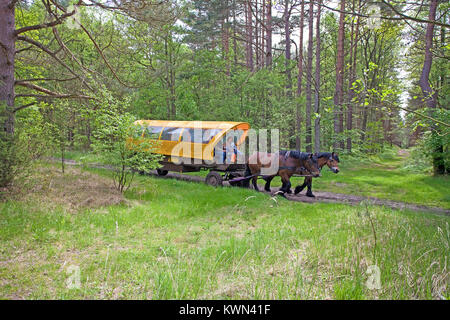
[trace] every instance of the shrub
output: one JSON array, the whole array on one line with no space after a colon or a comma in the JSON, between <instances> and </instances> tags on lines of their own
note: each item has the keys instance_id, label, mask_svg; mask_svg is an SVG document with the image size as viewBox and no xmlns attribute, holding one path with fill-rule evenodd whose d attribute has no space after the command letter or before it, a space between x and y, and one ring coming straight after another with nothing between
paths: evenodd
<instances>
[{"instance_id":1,"label":"shrub","mask_svg":"<svg viewBox=\"0 0 450 320\"><path fill-rule=\"evenodd\" d=\"M94 133L93 149L98 155L101 161L112 167L114 186L121 192L126 191L132 183L135 172L146 171L152 170L158 168L161 156L151 152L153 146L148 140L136 145L130 142L130 137L140 136L142 129L140 126L133 126L134 116L126 111L129 105L129 100L127 99L120 101L112 97L107 91L102 91L103 96L95 112L96 131Z\"/></svg>"},{"instance_id":2,"label":"shrub","mask_svg":"<svg viewBox=\"0 0 450 320\"><path fill-rule=\"evenodd\" d=\"M47 143L49 140L48 132L49 132L47 124L46 124L38 107L33 107L20 111L16 118L15 129L14 135L9 134L2 130L0 133L0 187L7 187L14 183L15 180L27 176L33 169L33 161L48 153ZM3 124L4 118L0 116L0 120Z\"/></svg>"}]
</instances>

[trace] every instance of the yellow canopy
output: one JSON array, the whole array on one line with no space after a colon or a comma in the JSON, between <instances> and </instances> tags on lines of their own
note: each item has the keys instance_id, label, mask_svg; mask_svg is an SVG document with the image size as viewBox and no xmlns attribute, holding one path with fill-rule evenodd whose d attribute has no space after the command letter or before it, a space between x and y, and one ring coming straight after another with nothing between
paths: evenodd
<instances>
[{"instance_id":1,"label":"yellow canopy","mask_svg":"<svg viewBox=\"0 0 450 320\"><path fill-rule=\"evenodd\" d=\"M181 121L159 120L139 120L134 123L137 124L147 126L167 127L188 128L215 129L222 129L231 130L229 129L238 130L236 129L246 130L250 129L250 125L245 122L233 122L211 121Z\"/></svg>"}]
</instances>

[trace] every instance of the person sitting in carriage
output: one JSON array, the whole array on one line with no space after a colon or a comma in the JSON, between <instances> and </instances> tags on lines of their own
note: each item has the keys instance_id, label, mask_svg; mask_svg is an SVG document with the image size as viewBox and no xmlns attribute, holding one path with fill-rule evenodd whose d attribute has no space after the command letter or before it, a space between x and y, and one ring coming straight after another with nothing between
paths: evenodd
<instances>
[{"instance_id":1,"label":"person sitting in carriage","mask_svg":"<svg viewBox=\"0 0 450 320\"><path fill-rule=\"evenodd\" d=\"M239 151L235 143L234 142L234 138L230 136L230 137L227 138L226 142L223 147L223 162L226 163L235 163L237 159L237 157L242 155L242 152Z\"/></svg>"}]
</instances>

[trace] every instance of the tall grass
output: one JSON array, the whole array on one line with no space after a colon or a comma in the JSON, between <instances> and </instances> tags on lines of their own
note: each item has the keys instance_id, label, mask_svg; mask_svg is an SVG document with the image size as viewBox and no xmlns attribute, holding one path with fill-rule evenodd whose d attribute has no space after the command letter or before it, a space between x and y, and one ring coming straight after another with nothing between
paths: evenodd
<instances>
[{"instance_id":1,"label":"tall grass","mask_svg":"<svg viewBox=\"0 0 450 320\"><path fill-rule=\"evenodd\" d=\"M57 299L218 299L435 299L448 298L449 217L406 211L395 211L380 207L365 206L355 207L333 204L305 204L276 199L246 189L230 188L212 188L201 184L139 176L136 186L125 194L128 200L125 204L106 207L81 209L76 214L63 207L51 207L38 201L8 201L0 204L0 298ZM79 266L81 275L81 288L67 289L67 268L72 265ZM369 267L376 265L380 271L381 289L369 289L367 285Z\"/></svg>"}]
</instances>

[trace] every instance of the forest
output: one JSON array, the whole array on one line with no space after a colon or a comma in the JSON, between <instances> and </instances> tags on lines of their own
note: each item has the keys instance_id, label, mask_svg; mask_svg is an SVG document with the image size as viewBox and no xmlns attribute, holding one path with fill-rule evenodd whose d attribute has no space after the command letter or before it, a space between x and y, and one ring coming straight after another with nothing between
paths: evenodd
<instances>
[{"instance_id":1,"label":"forest","mask_svg":"<svg viewBox=\"0 0 450 320\"><path fill-rule=\"evenodd\" d=\"M448 299L449 190L450 154L450 81L449 2L444 0L61 0L0 0L0 139L0 238L5 245L0 255L0 298L190 299L219 298L262 299L325 298L348 299ZM216 189L190 182L135 175L127 169L133 167L140 171L157 169L159 157L131 154L124 148L130 124L139 119L248 122L253 129L280 129L280 148L311 153L334 152L341 158L340 174L325 173L313 183L318 192L318 203L295 203L247 190ZM65 285L61 262L81 265L83 289L70 290ZM364 271L372 264L383 265L382 280L390 284L376 292L365 287ZM327 192L358 196L353 206L339 200L320 201ZM31 265L51 275L24 275ZM96 267L94 256L106 258L105 267ZM124 285L131 279L146 282L144 286ZM383 199L382 207L361 199ZM391 272L400 265L404 268L397 278ZM155 234L148 234L145 228L156 228ZM51 276L54 289L45 286ZM308 262L300 261L298 255L308 256ZM304 220L298 218L297 213L306 211ZM254 263L261 274L247 267ZM334 235L324 242L322 233ZM260 261L259 253L270 254ZM295 268L301 263L304 273ZM325 250L327 244L337 250Z\"/></svg>"},{"instance_id":2,"label":"forest","mask_svg":"<svg viewBox=\"0 0 450 320\"><path fill-rule=\"evenodd\" d=\"M333 150L362 156L382 152L386 146L412 147L419 146L423 162L431 161L436 174L448 173L448 48L448 2L440 1L420 4L403 1L383 1L372 4L360 0L335 1L230 1L107 1L103 2L37 1L5 1L1 14L2 24L7 23L1 36L3 50L0 63L3 82L0 91L0 99L3 103L2 122L7 133L39 138L47 142L57 140L53 146L63 143L70 149L89 150L95 125L92 112L101 101L99 91L107 91L111 98L130 101L126 111L139 119L208 120L248 121L255 128L280 128L282 147L315 152ZM32 129L50 132L44 126L55 126L66 138L38 136ZM2 173L2 185L6 184L7 174ZM6 134L1 143L6 143L10 137Z\"/></svg>"}]
</instances>

